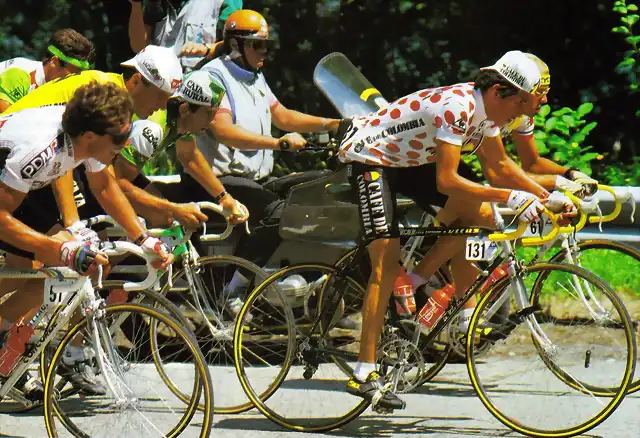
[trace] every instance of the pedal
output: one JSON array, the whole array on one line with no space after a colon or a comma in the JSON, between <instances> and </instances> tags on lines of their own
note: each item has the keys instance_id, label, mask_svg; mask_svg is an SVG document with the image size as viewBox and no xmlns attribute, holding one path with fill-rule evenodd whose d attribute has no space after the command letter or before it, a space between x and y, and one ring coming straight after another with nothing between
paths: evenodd
<instances>
[{"instance_id":1,"label":"pedal","mask_svg":"<svg viewBox=\"0 0 640 438\"><path fill-rule=\"evenodd\" d=\"M377 413L380 414L392 414L394 411L394 409L380 406L372 406L372 410Z\"/></svg>"}]
</instances>

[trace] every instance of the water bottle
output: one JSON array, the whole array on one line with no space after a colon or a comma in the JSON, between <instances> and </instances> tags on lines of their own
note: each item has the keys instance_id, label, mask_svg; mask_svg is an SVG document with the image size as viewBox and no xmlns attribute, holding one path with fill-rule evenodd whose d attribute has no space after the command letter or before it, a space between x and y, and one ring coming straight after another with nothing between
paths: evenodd
<instances>
[{"instance_id":1,"label":"water bottle","mask_svg":"<svg viewBox=\"0 0 640 438\"><path fill-rule=\"evenodd\" d=\"M455 292L455 287L450 284L446 284L443 288L435 291L422 308L418 314L417 318L419 323L425 327L430 328L438 321L447 308Z\"/></svg>"},{"instance_id":2,"label":"water bottle","mask_svg":"<svg viewBox=\"0 0 640 438\"><path fill-rule=\"evenodd\" d=\"M404 267L400 267L400 273L394 282L393 295L395 302L398 315L404 317L410 317L416 312L416 305L412 279L406 271Z\"/></svg>"},{"instance_id":3,"label":"water bottle","mask_svg":"<svg viewBox=\"0 0 640 438\"><path fill-rule=\"evenodd\" d=\"M499 280L504 277L508 275L507 268L507 264L505 263L492 271L480 288L478 293L483 294L494 284Z\"/></svg>"},{"instance_id":4,"label":"water bottle","mask_svg":"<svg viewBox=\"0 0 640 438\"><path fill-rule=\"evenodd\" d=\"M29 324L24 324L24 318L12 326L6 335L4 344L0 349L0 376L5 377L9 377L21 356L23 355L26 349L26 345L33 335L35 331L34 327Z\"/></svg>"}]
</instances>

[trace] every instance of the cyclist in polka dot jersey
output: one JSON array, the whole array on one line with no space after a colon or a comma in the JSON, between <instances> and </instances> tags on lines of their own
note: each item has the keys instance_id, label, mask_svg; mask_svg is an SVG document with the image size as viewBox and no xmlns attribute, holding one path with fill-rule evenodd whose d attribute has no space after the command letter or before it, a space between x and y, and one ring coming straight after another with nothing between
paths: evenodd
<instances>
[{"instance_id":1,"label":"cyclist in polka dot jersey","mask_svg":"<svg viewBox=\"0 0 640 438\"><path fill-rule=\"evenodd\" d=\"M478 147L484 135L495 136L499 133L493 122L487 120L480 91L474 89L474 83L464 83L456 85L419 91L393 102L387 107L374 114L353 119L351 136L341 149L339 156L344 161L358 161L367 164L394 167L410 167L435 162L435 153L438 140L461 146L463 154L472 153Z\"/></svg>"},{"instance_id":2,"label":"cyclist in polka dot jersey","mask_svg":"<svg viewBox=\"0 0 640 438\"><path fill-rule=\"evenodd\" d=\"M338 156L347 166L349 180L357 195L362 227L362 240L367 243L372 268L363 307L363 317L359 356L352 376L347 385L347 392L371 401L376 396L378 406L389 409L402 409L406 405L394 393L380 390L384 385L384 378L376 370L376 348L393 285L399 271L400 243L397 237L398 222L395 216L395 195L399 193L412 199L423 209L430 210L432 205L442 207L436 218L445 225L467 225L494 226L488 202L503 203L518 212L519 219L524 222L536 219L542 207L541 200L549 197L549 193L524 173L520 167L508 157L500 140L500 127L524 114L540 85L541 75L536 63L520 51L512 51L505 54L496 64L482 69L475 82L422 90L401 98L376 113L342 121L338 133L340 144ZM477 278L477 270L464 258L464 238L448 237L447 247L457 293L462 295ZM511 190L482 185L461 159L462 154L477 154L486 174L496 175ZM427 272L431 267L421 263L411 274L414 289L427 282L415 272ZM572 202L563 198L554 200L556 210L568 209ZM471 299L460 314L463 319L474 311L475 302Z\"/></svg>"}]
</instances>

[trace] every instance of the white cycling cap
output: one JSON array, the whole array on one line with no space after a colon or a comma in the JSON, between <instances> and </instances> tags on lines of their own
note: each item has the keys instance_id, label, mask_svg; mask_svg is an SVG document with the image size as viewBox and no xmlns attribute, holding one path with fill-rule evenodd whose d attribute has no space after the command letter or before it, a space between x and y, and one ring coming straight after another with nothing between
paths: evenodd
<instances>
[{"instance_id":1,"label":"white cycling cap","mask_svg":"<svg viewBox=\"0 0 640 438\"><path fill-rule=\"evenodd\" d=\"M120 64L124 66L134 67L145 79L164 91L172 94L177 90L181 83L183 77L181 65L176 55L172 49L153 45L148 45L133 58Z\"/></svg>"},{"instance_id":2,"label":"white cycling cap","mask_svg":"<svg viewBox=\"0 0 640 438\"><path fill-rule=\"evenodd\" d=\"M534 61L523 52L515 50L505 53L494 65L481 68L481 70L493 70L497 72L504 78L516 87L528 93L535 93L540 85L541 77L540 71Z\"/></svg>"},{"instance_id":3,"label":"white cycling cap","mask_svg":"<svg viewBox=\"0 0 640 438\"><path fill-rule=\"evenodd\" d=\"M223 99L225 92L224 88L208 71L198 70L185 75L182 83L178 90L173 97L178 97L187 102L203 106L218 107Z\"/></svg>"}]
</instances>

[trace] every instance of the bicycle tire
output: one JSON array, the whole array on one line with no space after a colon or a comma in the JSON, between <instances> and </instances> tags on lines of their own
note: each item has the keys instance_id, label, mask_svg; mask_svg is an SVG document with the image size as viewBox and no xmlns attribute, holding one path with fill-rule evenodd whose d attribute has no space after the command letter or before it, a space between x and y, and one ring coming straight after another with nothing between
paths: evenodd
<instances>
[{"instance_id":1,"label":"bicycle tire","mask_svg":"<svg viewBox=\"0 0 640 438\"><path fill-rule=\"evenodd\" d=\"M195 372L193 383L194 392L190 402L176 425L169 432L161 434L164 436L175 437L181 434L192 420L197 410L198 403L204 396L204 403L209 409L204 409L199 436L203 438L210 435L213 422L212 412L213 400L213 389L208 368L194 338L175 320L169 316L147 305L126 303L109 306L104 309L105 317L113 316L119 312L125 312L127 318L136 313L148 324L151 319L155 319L155 324L160 323L174 331L188 347L194 362L188 362L190 368L192 364ZM64 350L72 338L87 325L87 318L84 318L68 331L56 350L52 358L45 382L45 397L44 410L45 422L48 434L52 437L58 436L55 418L60 419L64 427L74 436L83 437L88 436L70 419L68 414L62 409L54 389L57 366L62 359ZM107 430L105 436L113 436L113 430ZM95 402L100 399L90 398L86 400ZM166 419L166 411L162 417ZM175 407L170 413L176 412ZM89 410L95 410L94 405Z\"/></svg>"},{"instance_id":2,"label":"bicycle tire","mask_svg":"<svg viewBox=\"0 0 640 438\"><path fill-rule=\"evenodd\" d=\"M170 302L167 298L156 292L147 289L130 292L127 302L134 303L140 303L145 302L148 306L150 301L152 306L157 310L159 306L169 315L176 320L186 328L190 325L187 320L180 312L177 307ZM48 346L42 350L40 357L40 373L41 379L44 383L50 360L56 348L51 348ZM96 292L106 291L112 289L121 289L125 282L120 280L104 281L101 289L96 288ZM61 381L60 381L57 388L61 398L69 397L79 392L72 387L70 388ZM56 323L57 318L63 307L58 307L50 319L45 332L51 329ZM126 336L128 334L125 326L123 330ZM181 396L177 392L176 396ZM185 396L184 401L188 400Z\"/></svg>"},{"instance_id":3,"label":"bicycle tire","mask_svg":"<svg viewBox=\"0 0 640 438\"><path fill-rule=\"evenodd\" d=\"M267 276L265 271L253 263L241 258L233 256L210 256L199 258L198 263L200 268L205 269L209 267L221 267L235 271L239 268L252 274L258 283L264 280ZM194 322L194 328L193 333L204 355L206 362L216 369L221 355L213 352L215 350L225 350L225 343L217 338L216 343L212 346L214 337L207 328ZM214 405L214 414L235 414L247 411L253 408L253 404L249 399L238 404L235 400L231 405ZM165 382L177 396L186 400L187 396L181 396L179 390L166 374L163 369L163 360L155 350L154 357L160 374ZM215 386L219 391L222 386L229 386L229 379L217 369L212 376ZM184 267L173 274L173 285L184 275ZM223 392L228 395L232 393L241 392L239 388L227 388ZM170 287L167 283L160 292L166 296L170 291ZM212 309L219 311L218 316L223 320L222 309ZM232 349L232 337L227 348ZM235 363L231 368L235 375ZM233 351L229 357L234 360ZM203 272L194 274L199 276L203 275ZM223 352L222 361L227 356ZM199 405L198 409L204 409L203 405ZM152 342L156 334L152 334ZM207 287L205 293L210 293ZM189 296L194 292L190 291ZM183 297L186 301L189 298ZM191 304L194 309L195 305ZM216 297L208 297L214 299Z\"/></svg>"},{"instance_id":4,"label":"bicycle tire","mask_svg":"<svg viewBox=\"0 0 640 438\"><path fill-rule=\"evenodd\" d=\"M636 261L637 265L634 272L640 272L640 251L629 245L619 242L615 242L597 239L579 242L577 245L581 252L581 256L577 266L582 266L580 263L584 257L584 252L597 250L610 251L619 253ZM636 326L636 338L640 337L640 313L631 311L633 304L638 299L632 292L640 293L640 285L636 283L625 285L631 289L632 295L628 297L625 295L617 294L623 301L630 315ZM586 269L599 276L606 281L608 276L607 272L603 272L590 264ZM565 251L559 251L550 258L548 262L560 262L564 261ZM634 393L640 390L640 377L636 377L628 390L629 393ZM615 264L616 259L610 261Z\"/></svg>"},{"instance_id":5,"label":"bicycle tire","mask_svg":"<svg viewBox=\"0 0 640 438\"><path fill-rule=\"evenodd\" d=\"M299 422L294 423L293 418L284 416L266 404L283 384L284 380L294 367L300 345L294 312L286 297L274 284L279 279L291 275L296 271L298 276L310 271L329 273L336 273L336 268L330 265L318 264L300 264L284 268L269 277L256 288L249 296L238 317L234 335L234 353L236 360L236 370L244 391L259 411L274 423L291 430L309 432L327 431L343 426L359 416L370 404L366 401L354 398L348 394L349 401L356 402L354 407L350 408L347 412L331 417L322 424L311 424L318 419L304 418ZM265 390L256 391L249 377L243 359L243 343L249 343L242 338L246 327L248 327L245 316L259 307L263 301L273 302L280 299L280 307L286 328L286 332L282 336L286 343L286 352L283 363L279 365L279 370L275 378L269 379L269 383ZM346 376L343 368L335 356L329 353L330 362L336 365L341 375ZM307 397L301 397L296 402L283 404L288 408L300 408L300 404L307 401ZM320 363L314 372L322 368L325 363ZM339 394L334 391L331 398L335 398ZM295 374L300 370L295 369L293 378L297 378ZM358 284L356 280L350 279L354 284ZM323 380L324 384L329 380ZM325 402L331 402L325 398ZM302 381L298 378L296 382ZM344 387L342 391L346 394Z\"/></svg>"},{"instance_id":6,"label":"bicycle tire","mask_svg":"<svg viewBox=\"0 0 640 438\"><path fill-rule=\"evenodd\" d=\"M552 403L531 402L527 398L526 409L522 409L519 404L507 399L512 395L524 399L531 394L541 396L543 391L528 389L528 384L544 373L545 369L553 375L549 386L553 391L548 400L556 400L561 395L576 396L567 390L566 381L561 379L554 367L555 359L547 357L531 332L523 334L516 330L516 324L505 331L506 335L500 342L504 341L502 353L495 343L490 354L483 357L484 363L493 356L500 362L511 358L514 362L507 366L509 373L500 372L504 367L477 362L473 350L476 336L482 336L485 324L483 313L511 279L506 277L498 281L482 297L472 317L467 337L467 366L472 385L479 398L492 415L502 423L513 430L528 436L543 437L567 437L581 434L597 426L608 418L621 403L632 380L636 362L636 348L634 331L629 316L621 301L610 287L596 276L574 265L551 263L540 263L522 269L521 275L553 271L566 274L572 279L578 277L598 286L599 290L611 303L612 307L620 317L623 330L625 352L623 371L620 376L620 384L616 386L615 394L609 394L611 400L607 403L602 398L585 395L586 402L593 402L596 413L574 425L549 429L556 420L552 415L540 414L537 410L549 407L553 413L564 411L553 408ZM529 350L539 357L543 365L540 370L533 370L533 359L526 357L526 353L514 354L504 354L518 346L513 339L519 340L523 346L526 339L532 339L533 349ZM530 415L534 418L545 422L545 429L528 425L521 419L515 419L502 411L506 409L525 415ZM511 385L510 389L497 389L497 383L483 383L479 373L482 368L490 378L493 372L500 379ZM540 286L534 286L530 302L532 311L529 315L535 316L540 302ZM581 415L587 411L585 405L572 409L571 415ZM582 340L587 336L570 336L571 341ZM524 363L525 372L516 369L519 363ZM554 382L563 384L562 389L557 390ZM521 384L510 381L510 379L523 379ZM545 335L553 331L553 327L546 328ZM521 320L514 319L518 324L523 323L527 318ZM566 412L561 421L571 416ZM576 393L587 394L583 389ZM498 408L497 403L502 404L502 408ZM494 399L490 393L497 394ZM515 338L509 338L513 334Z\"/></svg>"}]
</instances>

